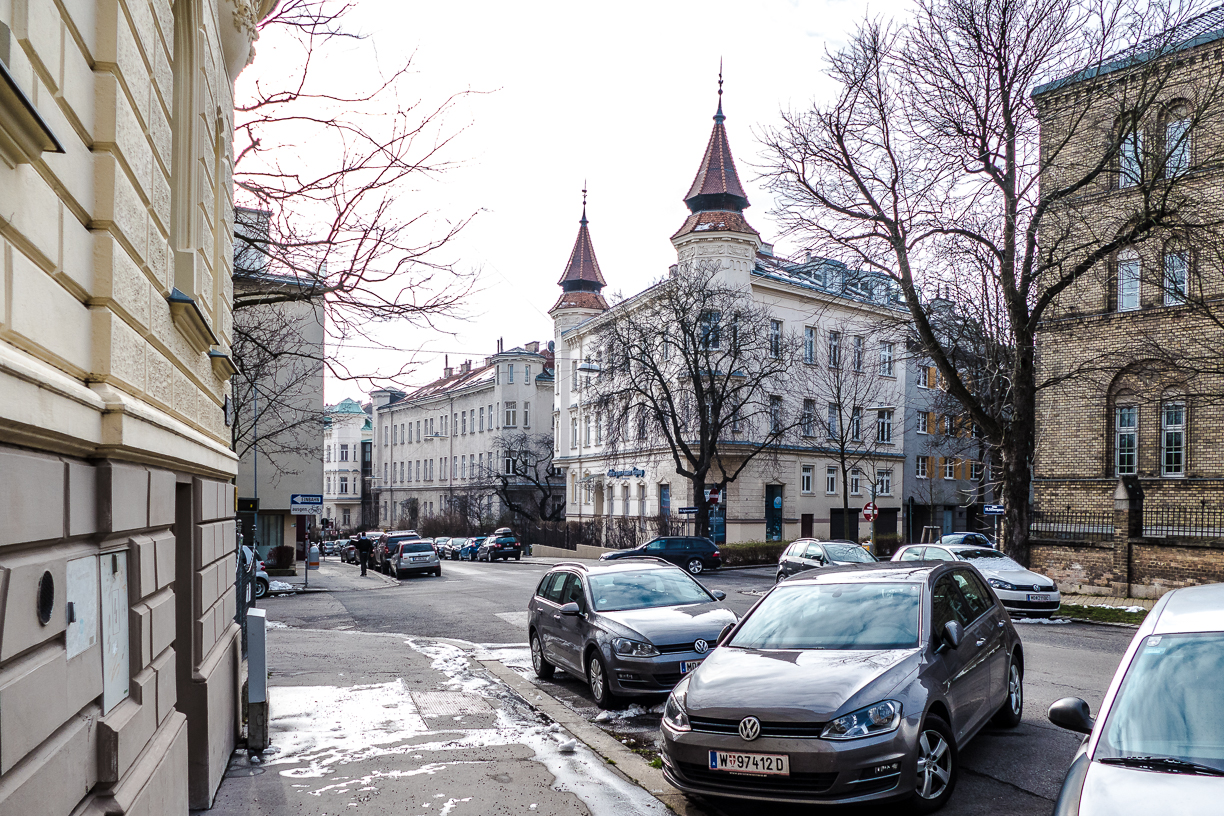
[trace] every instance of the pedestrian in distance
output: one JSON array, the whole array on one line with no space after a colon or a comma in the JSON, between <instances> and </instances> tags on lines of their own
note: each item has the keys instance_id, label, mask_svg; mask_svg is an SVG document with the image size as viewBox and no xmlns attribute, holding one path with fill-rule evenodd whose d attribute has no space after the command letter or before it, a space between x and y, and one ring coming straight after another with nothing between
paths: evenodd
<instances>
[{"instance_id":1,"label":"pedestrian in distance","mask_svg":"<svg viewBox=\"0 0 1224 816\"><path fill-rule=\"evenodd\" d=\"M358 539L357 548L360 564L360 576L366 576L367 570L367 566L369 562L373 547L372 541L367 536L363 535Z\"/></svg>"}]
</instances>

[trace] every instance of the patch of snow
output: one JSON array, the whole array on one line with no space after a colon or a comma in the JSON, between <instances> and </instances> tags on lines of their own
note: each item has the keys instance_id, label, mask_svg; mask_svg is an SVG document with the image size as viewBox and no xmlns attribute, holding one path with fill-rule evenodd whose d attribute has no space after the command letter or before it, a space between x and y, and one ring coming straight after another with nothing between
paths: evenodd
<instances>
[{"instance_id":1,"label":"patch of snow","mask_svg":"<svg viewBox=\"0 0 1224 816\"><path fill-rule=\"evenodd\" d=\"M269 591L294 591L297 587L289 583L277 580L271 580L269 583Z\"/></svg>"},{"instance_id":2,"label":"patch of snow","mask_svg":"<svg viewBox=\"0 0 1224 816\"><path fill-rule=\"evenodd\" d=\"M289 629L288 625L283 622L279 621L271 620L266 620L265 625L266 629Z\"/></svg>"},{"instance_id":3,"label":"patch of snow","mask_svg":"<svg viewBox=\"0 0 1224 816\"><path fill-rule=\"evenodd\" d=\"M1071 623L1071 621L1066 619L1036 618L1015 618L1012 623L1023 624L1035 624L1058 625Z\"/></svg>"},{"instance_id":4,"label":"patch of snow","mask_svg":"<svg viewBox=\"0 0 1224 816\"><path fill-rule=\"evenodd\" d=\"M644 715L650 713L655 713L651 710L637 704L632 704L628 708L621 711L605 710L601 712L593 718L593 722L608 722L616 720L622 720Z\"/></svg>"}]
</instances>

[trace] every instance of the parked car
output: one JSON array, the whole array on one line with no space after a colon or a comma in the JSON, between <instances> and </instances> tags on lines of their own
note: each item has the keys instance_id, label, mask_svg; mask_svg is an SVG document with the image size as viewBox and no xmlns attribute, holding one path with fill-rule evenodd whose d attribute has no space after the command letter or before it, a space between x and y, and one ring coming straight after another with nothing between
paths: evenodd
<instances>
[{"instance_id":1,"label":"parked car","mask_svg":"<svg viewBox=\"0 0 1224 816\"><path fill-rule=\"evenodd\" d=\"M981 533L963 532L958 532L945 535L941 537L939 544L944 546L959 545L996 549L995 543L987 536Z\"/></svg>"},{"instance_id":2,"label":"parked car","mask_svg":"<svg viewBox=\"0 0 1224 816\"><path fill-rule=\"evenodd\" d=\"M387 558L388 568L396 578L401 578L414 574L432 574L440 577L442 573L440 560L433 548L433 541L418 538L405 540L391 544L392 548Z\"/></svg>"},{"instance_id":3,"label":"parked car","mask_svg":"<svg viewBox=\"0 0 1224 816\"><path fill-rule=\"evenodd\" d=\"M973 563L986 577L991 586L1010 613L1025 616L1048 618L1061 606L1061 595L1054 581L1046 576L1028 570L998 550L974 546L958 545L929 545L909 545L901 548L892 557L892 561L967 561Z\"/></svg>"},{"instance_id":4,"label":"parked car","mask_svg":"<svg viewBox=\"0 0 1224 816\"><path fill-rule=\"evenodd\" d=\"M267 596L270 588L270 579L266 571L264 561L256 559L255 554L249 546L243 544L241 548L243 555L244 565L248 570L248 579L253 581L252 591L254 599L261 599Z\"/></svg>"},{"instance_id":5,"label":"parked car","mask_svg":"<svg viewBox=\"0 0 1224 816\"><path fill-rule=\"evenodd\" d=\"M940 809L952 794L959 772L959 752L987 722L1013 728L1022 720L1024 652L1006 610L971 563L943 563L882 562L813 570L774 586L719 643L703 664L677 684L667 701L661 727L663 771L668 781L685 793L753 800L819 804L907 799L918 813Z\"/></svg>"},{"instance_id":6,"label":"parked car","mask_svg":"<svg viewBox=\"0 0 1224 816\"><path fill-rule=\"evenodd\" d=\"M485 537L466 538L458 550L459 560L474 561L478 550L480 546L484 541Z\"/></svg>"},{"instance_id":7,"label":"parked car","mask_svg":"<svg viewBox=\"0 0 1224 816\"><path fill-rule=\"evenodd\" d=\"M449 550L450 537L436 537L434 540L434 549L439 558L444 560L450 557Z\"/></svg>"},{"instance_id":8,"label":"parked car","mask_svg":"<svg viewBox=\"0 0 1224 816\"><path fill-rule=\"evenodd\" d=\"M371 564L375 570L387 574L391 573L390 557L397 544L409 540L420 540L420 537L415 530L404 530L402 531L389 531L383 533L375 540L371 556Z\"/></svg>"},{"instance_id":9,"label":"parked car","mask_svg":"<svg viewBox=\"0 0 1224 816\"><path fill-rule=\"evenodd\" d=\"M640 559L589 564L563 561L544 575L528 605L528 635L533 667L539 678L548 679L557 667L585 679L598 706L609 708L618 696L639 696L666 692L702 662L722 631L736 622L736 615L722 603L725 593L709 590L679 568L657 559Z\"/></svg>"},{"instance_id":10,"label":"parked car","mask_svg":"<svg viewBox=\"0 0 1224 816\"><path fill-rule=\"evenodd\" d=\"M1224 797L1224 697L1220 692L1220 675L1224 660L1224 583L1175 589L1160 598L1135 634L1112 679L1095 721L1086 702L1077 698L1058 699L1048 710L1049 720L1056 725L1087 735L1072 759L1055 808L1055 816L1106 814L1113 816L1159 813L1174 816L1214 813Z\"/></svg>"},{"instance_id":11,"label":"parked car","mask_svg":"<svg viewBox=\"0 0 1224 816\"><path fill-rule=\"evenodd\" d=\"M823 541L815 539L799 539L787 547L779 558L776 583L792 575L811 569L855 563L871 563L878 560L862 546L848 541Z\"/></svg>"},{"instance_id":12,"label":"parked car","mask_svg":"<svg viewBox=\"0 0 1224 816\"><path fill-rule=\"evenodd\" d=\"M355 540L349 540L344 542L341 548L341 560L346 563L357 564L359 559Z\"/></svg>"},{"instance_id":13,"label":"parked car","mask_svg":"<svg viewBox=\"0 0 1224 816\"><path fill-rule=\"evenodd\" d=\"M716 569L721 566L721 555L716 545L709 538L673 536L656 538L638 547L604 554L600 556L600 560L612 560L645 556L659 558L685 568L692 574L699 574L707 569Z\"/></svg>"},{"instance_id":14,"label":"parked car","mask_svg":"<svg viewBox=\"0 0 1224 816\"><path fill-rule=\"evenodd\" d=\"M478 550L476 561L492 561L498 559L507 560L512 557L516 560L521 560L523 549L522 543L509 528L499 528L494 534L486 538Z\"/></svg>"}]
</instances>

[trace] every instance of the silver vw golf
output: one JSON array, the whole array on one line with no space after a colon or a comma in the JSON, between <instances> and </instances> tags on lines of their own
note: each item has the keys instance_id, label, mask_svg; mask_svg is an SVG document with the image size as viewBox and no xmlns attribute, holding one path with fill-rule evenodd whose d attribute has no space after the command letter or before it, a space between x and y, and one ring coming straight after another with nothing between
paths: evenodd
<instances>
[{"instance_id":1,"label":"silver vw golf","mask_svg":"<svg viewBox=\"0 0 1224 816\"><path fill-rule=\"evenodd\" d=\"M953 792L958 772L958 750L992 719L1006 728L1019 724L1023 708L1021 643L1007 613L980 574L969 563L882 563L829 568L792 578L773 588L719 643L700 667L680 681L667 700L662 724L663 768L667 781L687 793L781 802L844 803L907 798L918 812L929 813L943 806Z\"/></svg>"}]
</instances>

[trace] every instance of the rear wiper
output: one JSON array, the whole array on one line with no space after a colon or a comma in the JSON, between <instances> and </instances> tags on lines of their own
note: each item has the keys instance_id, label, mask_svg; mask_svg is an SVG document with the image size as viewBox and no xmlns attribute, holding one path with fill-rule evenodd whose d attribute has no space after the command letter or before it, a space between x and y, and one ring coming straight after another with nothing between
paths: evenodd
<instances>
[{"instance_id":1,"label":"rear wiper","mask_svg":"<svg viewBox=\"0 0 1224 816\"><path fill-rule=\"evenodd\" d=\"M1162 756L1131 756L1127 757L1112 757L1099 759L1101 763L1127 767L1146 768L1165 772L1214 776L1224 776L1224 770L1172 757Z\"/></svg>"}]
</instances>

